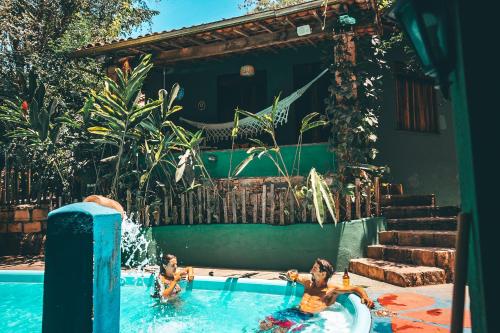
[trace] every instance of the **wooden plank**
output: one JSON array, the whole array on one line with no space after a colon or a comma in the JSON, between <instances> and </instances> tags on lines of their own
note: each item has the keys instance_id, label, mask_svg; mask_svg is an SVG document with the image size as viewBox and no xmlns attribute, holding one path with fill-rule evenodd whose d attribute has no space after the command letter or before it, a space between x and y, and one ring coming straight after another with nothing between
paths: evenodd
<instances>
[{"instance_id":1,"label":"wooden plank","mask_svg":"<svg viewBox=\"0 0 500 333\"><path fill-rule=\"evenodd\" d=\"M360 180L361 179L357 178L355 180L355 215L357 219L361 218L361 203L360 184Z\"/></svg>"},{"instance_id":2,"label":"wooden plank","mask_svg":"<svg viewBox=\"0 0 500 333\"><path fill-rule=\"evenodd\" d=\"M243 187L240 193L241 193L241 209L242 219L242 223L246 224L247 223L246 208L246 189L244 188Z\"/></svg>"},{"instance_id":3,"label":"wooden plank","mask_svg":"<svg viewBox=\"0 0 500 333\"><path fill-rule=\"evenodd\" d=\"M280 191L279 194L279 221L280 225L284 225L285 223L285 214L284 212L285 208L284 197L285 193L282 191Z\"/></svg>"},{"instance_id":4,"label":"wooden plank","mask_svg":"<svg viewBox=\"0 0 500 333\"><path fill-rule=\"evenodd\" d=\"M185 216L185 207L186 203L185 194L181 194L181 215L180 213L181 219L181 224L184 225L186 221Z\"/></svg>"},{"instance_id":5,"label":"wooden plank","mask_svg":"<svg viewBox=\"0 0 500 333\"><path fill-rule=\"evenodd\" d=\"M351 199L350 195L346 195L345 199L346 211L346 220L349 221L351 220Z\"/></svg>"},{"instance_id":6,"label":"wooden plank","mask_svg":"<svg viewBox=\"0 0 500 333\"><path fill-rule=\"evenodd\" d=\"M365 192L366 198L365 203L365 217L370 217L371 215L371 187L367 186L366 188L365 186Z\"/></svg>"},{"instance_id":7,"label":"wooden plank","mask_svg":"<svg viewBox=\"0 0 500 333\"><path fill-rule=\"evenodd\" d=\"M295 222L295 199L293 194L290 190L288 194L289 208L289 222L290 224L294 224Z\"/></svg>"},{"instance_id":8,"label":"wooden plank","mask_svg":"<svg viewBox=\"0 0 500 333\"><path fill-rule=\"evenodd\" d=\"M165 195L164 198L164 219L163 224L166 225L170 223L169 214L169 199L168 195Z\"/></svg>"},{"instance_id":9,"label":"wooden plank","mask_svg":"<svg viewBox=\"0 0 500 333\"><path fill-rule=\"evenodd\" d=\"M147 205L146 206L144 209L144 225L145 227L149 227L150 225L150 216L149 211L150 207L151 206Z\"/></svg>"},{"instance_id":10,"label":"wooden plank","mask_svg":"<svg viewBox=\"0 0 500 333\"><path fill-rule=\"evenodd\" d=\"M189 201L188 205L189 213L189 223L190 225L194 224L194 206L193 197L193 193L191 190L189 193Z\"/></svg>"},{"instance_id":11,"label":"wooden plank","mask_svg":"<svg viewBox=\"0 0 500 333\"><path fill-rule=\"evenodd\" d=\"M203 223L203 213L202 194L201 190L202 191L201 187L198 187L197 191L198 205L198 223L201 224Z\"/></svg>"},{"instance_id":12,"label":"wooden plank","mask_svg":"<svg viewBox=\"0 0 500 333\"><path fill-rule=\"evenodd\" d=\"M306 200L303 200L302 203L302 213L301 218L302 216L302 222L305 223L307 222L307 205Z\"/></svg>"},{"instance_id":13,"label":"wooden plank","mask_svg":"<svg viewBox=\"0 0 500 333\"><path fill-rule=\"evenodd\" d=\"M258 196L255 192L255 194L251 194L251 196L253 204L253 223L255 224L257 223L258 215Z\"/></svg>"},{"instance_id":14,"label":"wooden plank","mask_svg":"<svg viewBox=\"0 0 500 333\"><path fill-rule=\"evenodd\" d=\"M236 193L234 189L231 192L232 213L232 222L236 224L237 222L237 204Z\"/></svg>"},{"instance_id":15,"label":"wooden plank","mask_svg":"<svg viewBox=\"0 0 500 333\"><path fill-rule=\"evenodd\" d=\"M275 215L275 196L274 183L271 183L270 186L269 196L270 202L270 213L269 222L270 224L274 224L276 222L274 221Z\"/></svg>"},{"instance_id":16,"label":"wooden plank","mask_svg":"<svg viewBox=\"0 0 500 333\"><path fill-rule=\"evenodd\" d=\"M227 200L227 193L222 199L223 208L224 218L224 223L228 223L228 213Z\"/></svg>"},{"instance_id":17,"label":"wooden plank","mask_svg":"<svg viewBox=\"0 0 500 333\"><path fill-rule=\"evenodd\" d=\"M178 210L176 205L172 205L172 212L173 224L176 225L179 223L178 218Z\"/></svg>"},{"instance_id":18,"label":"wooden plank","mask_svg":"<svg viewBox=\"0 0 500 333\"><path fill-rule=\"evenodd\" d=\"M220 201L220 194L215 189L214 194L216 215L216 219L217 223L221 223L221 218Z\"/></svg>"},{"instance_id":19,"label":"wooden plank","mask_svg":"<svg viewBox=\"0 0 500 333\"><path fill-rule=\"evenodd\" d=\"M376 216L380 216L380 179L379 177L375 177L374 184L375 198L375 202Z\"/></svg>"},{"instance_id":20,"label":"wooden plank","mask_svg":"<svg viewBox=\"0 0 500 333\"><path fill-rule=\"evenodd\" d=\"M206 191L206 202L207 220L207 224L211 224L212 214L212 209L211 204L212 206L211 194L210 189L207 188Z\"/></svg>"},{"instance_id":21,"label":"wooden plank","mask_svg":"<svg viewBox=\"0 0 500 333\"><path fill-rule=\"evenodd\" d=\"M262 187L262 193L261 197L262 203L261 202L262 208L262 212L261 210L262 217L261 221L264 225L266 222L266 210L267 210L266 206L267 206L266 202L267 192L265 183Z\"/></svg>"},{"instance_id":22,"label":"wooden plank","mask_svg":"<svg viewBox=\"0 0 500 333\"><path fill-rule=\"evenodd\" d=\"M311 25L312 33L302 37L297 35L296 28L292 28L282 31L265 34L261 34L254 36L238 38L227 42L220 42L199 46L195 46L159 52L153 62L162 63L169 63L179 61L183 61L241 52L251 50L273 46L286 44L292 42L301 41L307 38L319 38L327 36L328 32L322 31L320 25Z\"/></svg>"}]
</instances>

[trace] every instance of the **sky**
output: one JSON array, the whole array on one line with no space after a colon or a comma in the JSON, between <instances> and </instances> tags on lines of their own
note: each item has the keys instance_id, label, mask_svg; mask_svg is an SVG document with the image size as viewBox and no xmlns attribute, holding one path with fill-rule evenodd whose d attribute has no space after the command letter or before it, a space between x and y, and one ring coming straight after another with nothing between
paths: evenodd
<instances>
[{"instance_id":1,"label":"sky","mask_svg":"<svg viewBox=\"0 0 500 333\"><path fill-rule=\"evenodd\" d=\"M153 18L152 32L158 32L166 30L170 30L219 20L244 15L247 11L244 9L239 9L238 5L244 1L242 0L155 0L147 0L149 7L161 13ZM132 34L133 37L149 32L147 27L139 31Z\"/></svg>"}]
</instances>

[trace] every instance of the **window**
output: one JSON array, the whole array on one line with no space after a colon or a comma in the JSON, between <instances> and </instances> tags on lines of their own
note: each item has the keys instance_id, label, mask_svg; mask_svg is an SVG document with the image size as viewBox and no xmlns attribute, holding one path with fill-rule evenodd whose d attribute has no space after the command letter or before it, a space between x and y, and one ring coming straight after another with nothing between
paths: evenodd
<instances>
[{"instance_id":1,"label":"window","mask_svg":"<svg viewBox=\"0 0 500 333\"><path fill-rule=\"evenodd\" d=\"M397 129L402 130L437 133L438 132L437 119L437 109L436 94L432 80L424 78L418 78L399 74L396 78L396 103Z\"/></svg>"},{"instance_id":2,"label":"window","mask_svg":"<svg viewBox=\"0 0 500 333\"><path fill-rule=\"evenodd\" d=\"M227 122L234 120L234 110L238 107L241 109L254 113L258 112L267 107L267 96L266 71L257 71L253 77L243 77L238 74L232 74L219 76L217 81L218 107L218 122Z\"/></svg>"}]
</instances>

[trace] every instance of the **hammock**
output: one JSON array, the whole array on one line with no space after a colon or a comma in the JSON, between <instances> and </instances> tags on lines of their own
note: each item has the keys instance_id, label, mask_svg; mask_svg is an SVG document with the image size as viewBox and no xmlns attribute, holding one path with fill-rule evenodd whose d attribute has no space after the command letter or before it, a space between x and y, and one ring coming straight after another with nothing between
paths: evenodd
<instances>
[{"instance_id":1,"label":"hammock","mask_svg":"<svg viewBox=\"0 0 500 333\"><path fill-rule=\"evenodd\" d=\"M180 117L180 120L190 125L203 130L206 138L209 141L216 141L216 142L230 138L234 123L233 121L222 123L206 123L193 121ZM324 74L330 70L327 68L307 84L278 102L274 122L274 126L282 125L287 122L290 105L304 94L307 89L324 75ZM239 120L239 124L238 137L256 136L263 131L262 124L256 120L250 117L247 117ZM272 106L270 106L265 109L257 113L256 115L261 116L272 113Z\"/></svg>"}]
</instances>

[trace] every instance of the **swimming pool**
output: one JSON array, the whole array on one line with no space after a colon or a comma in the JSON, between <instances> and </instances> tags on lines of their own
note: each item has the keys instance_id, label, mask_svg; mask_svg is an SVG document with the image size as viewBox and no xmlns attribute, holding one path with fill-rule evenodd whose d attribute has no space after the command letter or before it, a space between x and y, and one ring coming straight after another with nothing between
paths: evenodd
<instances>
[{"instance_id":1,"label":"swimming pool","mask_svg":"<svg viewBox=\"0 0 500 333\"><path fill-rule=\"evenodd\" d=\"M181 282L183 291L179 300L171 304L155 306L155 301L149 296L152 278L135 275L126 275L121 278L121 293L120 332L218 332L258 332L258 322L276 311L297 305L303 292L302 286L280 281L208 277L196 276L192 284ZM43 272L35 271L0 271L0 332L41 332L42 319ZM340 295L337 303L311 320L310 324L302 332L368 333L371 323L370 312L355 295Z\"/></svg>"}]
</instances>

